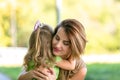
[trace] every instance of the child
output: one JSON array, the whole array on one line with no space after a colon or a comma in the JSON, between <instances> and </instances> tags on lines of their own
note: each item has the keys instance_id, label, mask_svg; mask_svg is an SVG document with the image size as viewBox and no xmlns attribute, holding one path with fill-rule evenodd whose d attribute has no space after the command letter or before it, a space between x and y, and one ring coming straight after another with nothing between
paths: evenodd
<instances>
[{"instance_id":1,"label":"child","mask_svg":"<svg viewBox=\"0 0 120 80\"><path fill-rule=\"evenodd\" d=\"M38 23L37 21L34 27L34 30L31 35L29 41L29 46L28 51L24 58L24 64L23 64L25 67L26 71L33 70L31 69L39 68L39 66L43 66L47 68L53 67L55 68L56 74L57 77L59 73L59 69L56 67L54 67L55 61L56 57L53 55L51 49L52 51L51 47L52 49L51 45L52 37L53 32L51 28L47 25L45 24L41 24L38 20ZM37 80L35 79L34 79L32 80Z\"/></svg>"}]
</instances>

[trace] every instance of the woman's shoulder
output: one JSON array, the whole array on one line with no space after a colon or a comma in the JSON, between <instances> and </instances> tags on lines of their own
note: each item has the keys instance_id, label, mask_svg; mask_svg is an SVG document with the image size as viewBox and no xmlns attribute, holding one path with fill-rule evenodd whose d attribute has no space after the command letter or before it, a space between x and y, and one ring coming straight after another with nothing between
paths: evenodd
<instances>
[{"instance_id":1,"label":"woman's shoulder","mask_svg":"<svg viewBox=\"0 0 120 80\"><path fill-rule=\"evenodd\" d=\"M82 58L78 59L76 61L76 67L79 67L79 69L87 66L86 65L86 64Z\"/></svg>"}]
</instances>

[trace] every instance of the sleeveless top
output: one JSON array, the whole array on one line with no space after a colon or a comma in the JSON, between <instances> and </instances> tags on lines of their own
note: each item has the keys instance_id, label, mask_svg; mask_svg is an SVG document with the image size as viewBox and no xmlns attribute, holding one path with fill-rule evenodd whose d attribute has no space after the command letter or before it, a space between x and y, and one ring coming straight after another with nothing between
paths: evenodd
<instances>
[{"instance_id":1,"label":"sleeveless top","mask_svg":"<svg viewBox=\"0 0 120 80\"><path fill-rule=\"evenodd\" d=\"M77 60L76 61L75 69L73 70L64 70L60 68L60 71L59 76L57 80L68 80L78 72L81 68L86 67L86 65L84 61L80 58L81 59Z\"/></svg>"}]
</instances>

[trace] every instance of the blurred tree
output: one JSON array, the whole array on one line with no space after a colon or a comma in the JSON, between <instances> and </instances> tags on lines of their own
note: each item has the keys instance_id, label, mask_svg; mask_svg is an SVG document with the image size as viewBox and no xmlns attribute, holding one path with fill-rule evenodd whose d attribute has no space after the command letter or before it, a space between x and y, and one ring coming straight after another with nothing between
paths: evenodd
<instances>
[{"instance_id":1,"label":"blurred tree","mask_svg":"<svg viewBox=\"0 0 120 80\"><path fill-rule=\"evenodd\" d=\"M10 13L10 24L11 32L12 46L15 46L13 47L17 46L17 35L16 22L16 0L12 0L11 2L9 2L10 7L9 5Z\"/></svg>"},{"instance_id":2,"label":"blurred tree","mask_svg":"<svg viewBox=\"0 0 120 80\"><path fill-rule=\"evenodd\" d=\"M61 18L61 12L62 4L62 0L56 0L56 18L57 22L55 23L59 23Z\"/></svg>"},{"instance_id":3,"label":"blurred tree","mask_svg":"<svg viewBox=\"0 0 120 80\"><path fill-rule=\"evenodd\" d=\"M54 26L56 25L55 8L55 1L51 1L53 2L47 0L41 1L43 0L1 0L0 3L0 11L1 9L0 18L0 23L1 21L0 27L0 31L4 31L2 32L0 32L1 35L0 37L0 43L1 46L15 46L17 43L17 46L22 46L20 47L25 46L23 47L27 46L28 42L28 39L32 30L33 30L34 24L38 19L42 22L47 23L50 25ZM4 43L2 42L3 38L4 37L1 37L2 36L4 35L6 38L7 34L3 32L8 32L9 34L8 38L11 40L9 40L5 39L9 42L7 44L6 42ZM4 30L5 24L5 18L6 20L9 25L9 26L7 25L8 28L6 29L7 31ZM12 34L10 33L12 32ZM16 38L17 36L17 40ZM3 16L4 15L6 16ZM11 29L11 32L10 31Z\"/></svg>"},{"instance_id":4,"label":"blurred tree","mask_svg":"<svg viewBox=\"0 0 120 80\"><path fill-rule=\"evenodd\" d=\"M60 14L60 20L57 20L56 11L56 5L55 0L52 1L48 0L4 0L0 0L0 46L13 46L12 43L13 45L12 41L15 40L14 42L16 42L13 44L17 44L17 46L23 47L27 47L28 45L28 40L31 33L33 29L34 24L38 19L42 22L46 23L49 25L53 26L53 29L56 25L56 22L60 21L67 18L74 18L80 21L85 27L87 34L88 40L88 44L86 50L86 51L91 52L111 51L119 51L120 49L120 42L119 44L120 36L120 11L120 1L118 0L94 0L90 1L86 0L62 0L61 5L62 8ZM13 32L11 37L11 30L13 29L15 30ZM18 37L17 38L17 39L14 38ZM12 1L14 2L9 2Z\"/></svg>"},{"instance_id":5,"label":"blurred tree","mask_svg":"<svg viewBox=\"0 0 120 80\"><path fill-rule=\"evenodd\" d=\"M10 16L9 12L9 8L7 9L6 10L7 6L6 2L3 1L5 0L1 0L0 5L0 46L10 46L11 44L10 31L9 32L10 28L9 25L10 27L9 18L10 20L9 16Z\"/></svg>"}]
</instances>

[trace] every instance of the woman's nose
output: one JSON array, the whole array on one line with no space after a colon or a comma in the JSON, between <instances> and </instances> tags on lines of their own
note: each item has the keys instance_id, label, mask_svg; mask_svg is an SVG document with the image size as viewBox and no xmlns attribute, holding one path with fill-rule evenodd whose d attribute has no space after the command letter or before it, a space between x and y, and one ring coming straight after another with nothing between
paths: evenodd
<instances>
[{"instance_id":1,"label":"woman's nose","mask_svg":"<svg viewBox=\"0 0 120 80\"><path fill-rule=\"evenodd\" d=\"M60 48L61 46L61 42L57 42L56 45L57 48Z\"/></svg>"}]
</instances>

